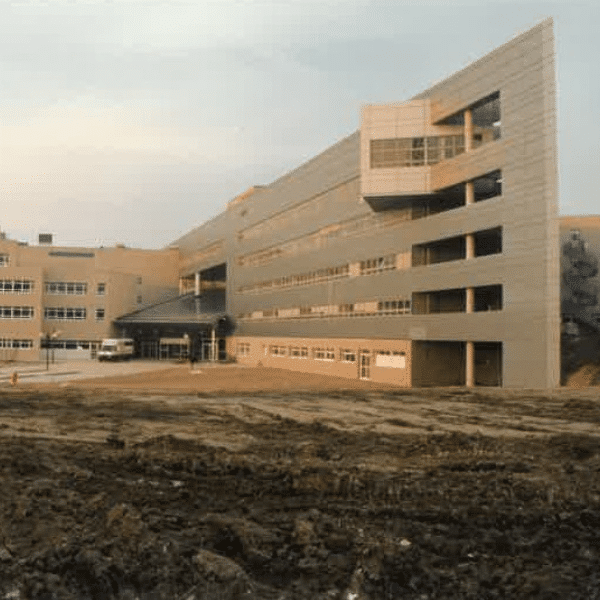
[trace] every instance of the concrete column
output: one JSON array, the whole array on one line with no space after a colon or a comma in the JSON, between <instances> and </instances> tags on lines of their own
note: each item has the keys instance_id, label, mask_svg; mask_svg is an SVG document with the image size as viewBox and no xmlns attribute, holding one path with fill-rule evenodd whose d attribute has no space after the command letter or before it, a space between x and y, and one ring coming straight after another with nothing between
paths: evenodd
<instances>
[{"instance_id":1,"label":"concrete column","mask_svg":"<svg viewBox=\"0 0 600 600\"><path fill-rule=\"evenodd\" d=\"M198 272L195 272L195 294L196 296L200 296L201 290L200 285L201 287L200 276L200 272L196 271Z\"/></svg>"},{"instance_id":2,"label":"concrete column","mask_svg":"<svg viewBox=\"0 0 600 600\"><path fill-rule=\"evenodd\" d=\"M470 152L472 149L473 129L472 114L471 109L467 109L464 113L464 126L465 148L465 152Z\"/></svg>"},{"instance_id":3,"label":"concrete column","mask_svg":"<svg viewBox=\"0 0 600 600\"><path fill-rule=\"evenodd\" d=\"M466 246L465 251L466 249L466 256L465 254L466 259L471 259L475 257L475 240L474 235L471 233L465 235Z\"/></svg>"},{"instance_id":4,"label":"concrete column","mask_svg":"<svg viewBox=\"0 0 600 600\"><path fill-rule=\"evenodd\" d=\"M465 185L465 202L467 206L473 204L475 201L474 186L474 182L472 181L467 181Z\"/></svg>"},{"instance_id":5,"label":"concrete column","mask_svg":"<svg viewBox=\"0 0 600 600\"><path fill-rule=\"evenodd\" d=\"M474 312L474 289L473 287L470 287L466 288L466 308L465 312L470 313Z\"/></svg>"},{"instance_id":6,"label":"concrete column","mask_svg":"<svg viewBox=\"0 0 600 600\"><path fill-rule=\"evenodd\" d=\"M465 365L465 383L466 387L474 387L474 344L471 340L466 342Z\"/></svg>"}]
</instances>

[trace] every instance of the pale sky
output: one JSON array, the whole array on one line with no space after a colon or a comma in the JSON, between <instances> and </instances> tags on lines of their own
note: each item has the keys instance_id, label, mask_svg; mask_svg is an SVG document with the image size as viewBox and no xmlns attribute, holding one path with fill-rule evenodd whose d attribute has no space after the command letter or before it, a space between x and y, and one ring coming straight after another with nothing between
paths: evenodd
<instances>
[{"instance_id":1,"label":"pale sky","mask_svg":"<svg viewBox=\"0 0 600 600\"><path fill-rule=\"evenodd\" d=\"M176 0L167 2L137 0L0 1L0 228L11 238L36 243L38 233L54 233L56 245L110 245L117 243L149 248L163 247L224 209L226 202L252 185L269 183L358 129L362 105L405 101L547 17L554 16L558 67L558 129L561 214L600 214L600 122L597 105L600 100L600 2L411 0Z\"/></svg>"}]
</instances>

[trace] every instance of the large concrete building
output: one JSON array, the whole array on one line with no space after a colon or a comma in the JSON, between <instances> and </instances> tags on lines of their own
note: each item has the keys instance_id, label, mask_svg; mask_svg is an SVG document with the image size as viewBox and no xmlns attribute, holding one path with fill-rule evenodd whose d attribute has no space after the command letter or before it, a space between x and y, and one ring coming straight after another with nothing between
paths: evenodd
<instances>
[{"instance_id":1,"label":"large concrete building","mask_svg":"<svg viewBox=\"0 0 600 600\"><path fill-rule=\"evenodd\" d=\"M141 355L161 357L193 352L209 358L233 356L240 362L406 385L500 385L510 387L555 387L560 377L560 304L554 44L550 18L412 99L397 104L364 107L359 130L271 184L253 188L231 201L220 215L175 241L171 248L156 252L167 269L156 277L156 304L137 307L130 299L106 316L116 332L136 338ZM40 290L51 280L75 281L66 268L63 276L37 274ZM29 339L47 331L48 325L38 321ZM179 293L167 298L174 276L179 278ZM144 251L139 251L140 266L128 268L131 276L141 273ZM103 279L90 271L88 292ZM38 320L51 306L41 297ZM89 312L99 308L90 300Z\"/></svg>"},{"instance_id":2,"label":"large concrete building","mask_svg":"<svg viewBox=\"0 0 600 600\"><path fill-rule=\"evenodd\" d=\"M242 362L414 385L482 384L515 387L551 387L558 384L560 330L554 54L552 20L547 20L409 101L392 105L365 107L360 130L266 187L253 189L231 202L221 215L176 241L182 256L182 276L191 282L200 274L220 268L226 293L226 310L236 324L227 349Z\"/></svg>"}]
</instances>

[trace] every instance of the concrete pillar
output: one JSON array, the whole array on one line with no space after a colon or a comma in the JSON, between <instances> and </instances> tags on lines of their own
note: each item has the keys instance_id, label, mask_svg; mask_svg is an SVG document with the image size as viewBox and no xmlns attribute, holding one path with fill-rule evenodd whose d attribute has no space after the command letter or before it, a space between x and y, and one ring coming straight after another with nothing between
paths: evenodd
<instances>
[{"instance_id":1,"label":"concrete pillar","mask_svg":"<svg viewBox=\"0 0 600 600\"><path fill-rule=\"evenodd\" d=\"M465 185L465 202L467 206L473 204L475 201L474 186L474 182L472 181L467 181Z\"/></svg>"},{"instance_id":2,"label":"concrete pillar","mask_svg":"<svg viewBox=\"0 0 600 600\"><path fill-rule=\"evenodd\" d=\"M465 359L465 383L466 387L474 387L474 343L471 341L467 341L465 345L466 345Z\"/></svg>"},{"instance_id":3,"label":"concrete pillar","mask_svg":"<svg viewBox=\"0 0 600 600\"><path fill-rule=\"evenodd\" d=\"M471 259L475 257L475 241L474 234L470 233L465 235L466 246L465 251L466 249L465 258L467 259Z\"/></svg>"},{"instance_id":4,"label":"concrete pillar","mask_svg":"<svg viewBox=\"0 0 600 600\"><path fill-rule=\"evenodd\" d=\"M201 291L200 272L196 271L198 272L195 272L195 294L196 296L200 296Z\"/></svg>"},{"instance_id":5,"label":"concrete pillar","mask_svg":"<svg viewBox=\"0 0 600 600\"><path fill-rule=\"evenodd\" d=\"M465 148L465 152L468 152L472 150L473 129L472 114L471 108L464 111L464 126Z\"/></svg>"},{"instance_id":6,"label":"concrete pillar","mask_svg":"<svg viewBox=\"0 0 600 600\"><path fill-rule=\"evenodd\" d=\"M474 289L473 287L469 287L467 288L466 289L466 304L465 311L466 313L470 313L474 312Z\"/></svg>"}]
</instances>

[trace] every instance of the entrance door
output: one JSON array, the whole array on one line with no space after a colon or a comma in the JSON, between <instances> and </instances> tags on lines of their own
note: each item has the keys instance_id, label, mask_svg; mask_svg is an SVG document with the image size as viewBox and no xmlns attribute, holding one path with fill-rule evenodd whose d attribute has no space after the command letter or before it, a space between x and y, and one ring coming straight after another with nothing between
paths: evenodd
<instances>
[{"instance_id":1,"label":"entrance door","mask_svg":"<svg viewBox=\"0 0 600 600\"><path fill-rule=\"evenodd\" d=\"M159 351L158 342L156 341L143 340L140 344L140 356L143 358L155 359L159 358L158 349Z\"/></svg>"},{"instance_id":2,"label":"entrance door","mask_svg":"<svg viewBox=\"0 0 600 600\"><path fill-rule=\"evenodd\" d=\"M367 350L359 350L359 378L362 380L370 380L370 361L371 363L370 352Z\"/></svg>"}]
</instances>

